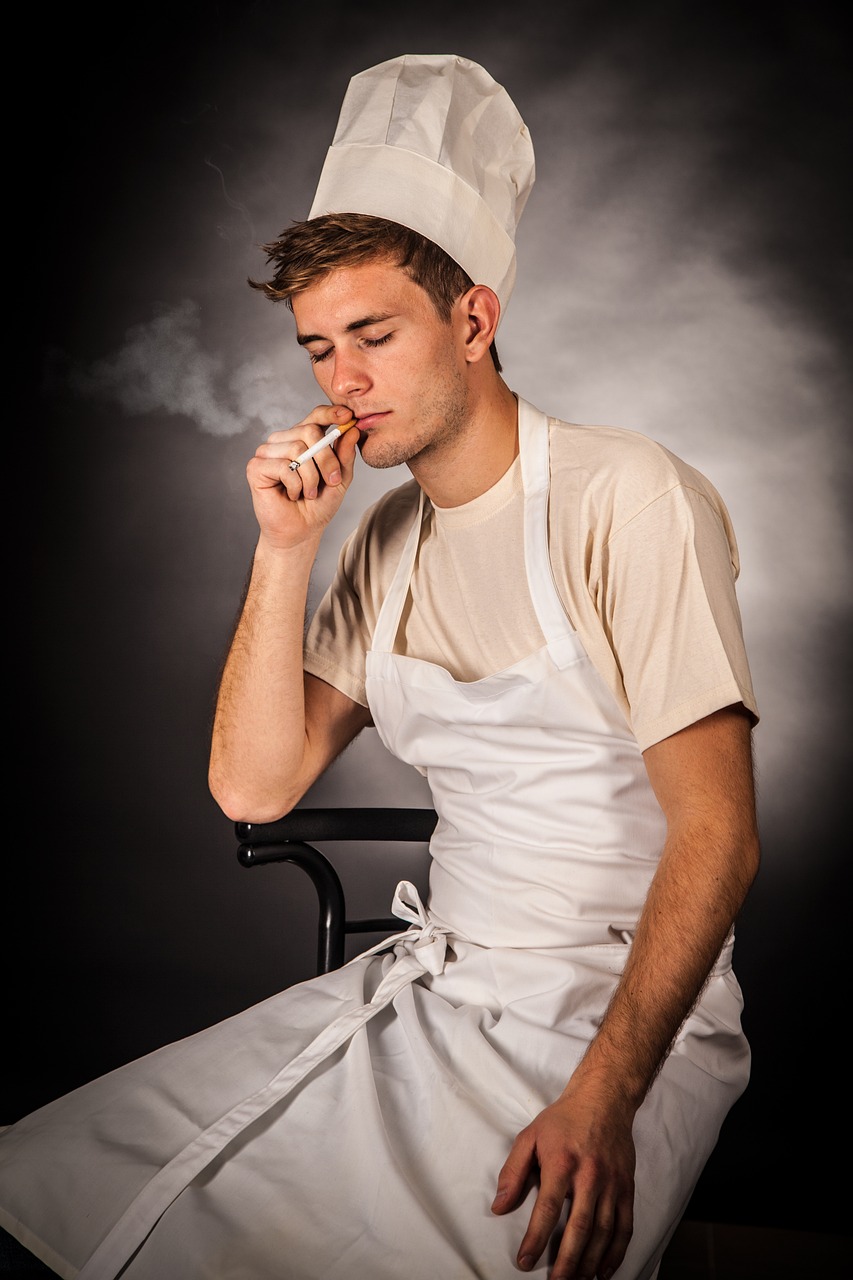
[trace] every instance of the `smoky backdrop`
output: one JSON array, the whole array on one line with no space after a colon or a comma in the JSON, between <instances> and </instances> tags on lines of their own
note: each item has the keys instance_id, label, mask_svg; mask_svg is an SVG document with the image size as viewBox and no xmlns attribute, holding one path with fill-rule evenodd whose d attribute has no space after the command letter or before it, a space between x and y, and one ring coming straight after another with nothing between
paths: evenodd
<instances>
[{"instance_id":1,"label":"smoky backdrop","mask_svg":"<svg viewBox=\"0 0 853 1280\"><path fill-rule=\"evenodd\" d=\"M245 282L264 273L262 244L307 212L349 76L400 52L456 52L482 63L509 91L532 132L539 175L518 232L519 279L498 342L509 386L544 410L573 421L608 423L648 433L704 472L723 494L734 520L743 565L738 590L762 720L756 734L764 865L738 927L736 962L754 1054L753 1082L730 1116L693 1205L697 1214L733 1222L841 1230L840 1189L819 1174L846 1109L842 972L849 915L848 786L850 471L850 90L841 34L823 6L568 2L556 7L434 0L415 16L409 6L256 3L178 5L123 10L120 22L89 10L23 14L10 57L24 63L13 112L7 216L7 350L20 349L10 482L26 569L12 610L13 842L3 873L4 1035L1 1124L124 1062L233 1014L313 971L316 910L313 888L294 868L241 869L232 828L206 790L209 732L217 680L256 539L244 465L267 432L298 420L320 399L285 306L271 306ZM429 804L421 777L392 760L368 730L306 797L305 803ZM385 914L397 878L425 879L425 854L382 860L350 849L339 863L356 912ZM407 474L362 468L316 568L312 600L327 586L340 545L366 505Z\"/></svg>"}]
</instances>

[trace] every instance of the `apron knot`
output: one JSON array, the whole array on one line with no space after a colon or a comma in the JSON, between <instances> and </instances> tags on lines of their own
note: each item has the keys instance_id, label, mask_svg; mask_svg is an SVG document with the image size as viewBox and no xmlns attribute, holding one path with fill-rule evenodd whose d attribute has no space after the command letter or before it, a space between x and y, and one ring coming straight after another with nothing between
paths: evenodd
<instances>
[{"instance_id":1,"label":"apron knot","mask_svg":"<svg viewBox=\"0 0 853 1280\"><path fill-rule=\"evenodd\" d=\"M394 940L398 946L414 957L427 972L435 976L443 972L446 956L448 930L435 922L423 904L415 887L410 881L401 881L397 886L392 904L393 915L410 922L411 926L407 932Z\"/></svg>"}]
</instances>

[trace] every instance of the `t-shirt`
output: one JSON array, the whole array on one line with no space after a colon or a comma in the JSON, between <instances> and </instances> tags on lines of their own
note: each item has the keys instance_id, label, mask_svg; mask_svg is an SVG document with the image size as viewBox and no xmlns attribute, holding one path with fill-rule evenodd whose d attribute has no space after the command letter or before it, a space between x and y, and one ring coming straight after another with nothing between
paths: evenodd
<instances>
[{"instance_id":1,"label":"t-shirt","mask_svg":"<svg viewBox=\"0 0 853 1280\"><path fill-rule=\"evenodd\" d=\"M620 706L642 750L722 707L742 703L758 719L735 588L739 562L734 530L721 496L704 476L647 436L621 428L572 424L549 418L551 477L548 538L553 577L560 599L589 656ZM448 509L428 504L409 592L394 652L444 666L457 681L476 681L510 667L545 643L527 588L524 548L524 495L518 457L493 487L470 502ZM366 707L365 660L381 605L393 577L418 506L419 488L413 479L388 492L368 509L342 548L335 577L318 606L305 636L304 668Z\"/></svg>"}]
</instances>

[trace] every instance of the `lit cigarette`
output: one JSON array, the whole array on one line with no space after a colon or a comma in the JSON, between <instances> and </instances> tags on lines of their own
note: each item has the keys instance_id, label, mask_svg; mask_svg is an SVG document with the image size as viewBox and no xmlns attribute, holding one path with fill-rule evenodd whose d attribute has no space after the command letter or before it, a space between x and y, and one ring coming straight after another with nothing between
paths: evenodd
<instances>
[{"instance_id":1,"label":"lit cigarette","mask_svg":"<svg viewBox=\"0 0 853 1280\"><path fill-rule=\"evenodd\" d=\"M322 438L289 463L289 469L293 471L298 470L301 464L311 459L319 452L330 445L344 433L357 424L357 419L353 418L352 420L340 426L331 426Z\"/></svg>"}]
</instances>

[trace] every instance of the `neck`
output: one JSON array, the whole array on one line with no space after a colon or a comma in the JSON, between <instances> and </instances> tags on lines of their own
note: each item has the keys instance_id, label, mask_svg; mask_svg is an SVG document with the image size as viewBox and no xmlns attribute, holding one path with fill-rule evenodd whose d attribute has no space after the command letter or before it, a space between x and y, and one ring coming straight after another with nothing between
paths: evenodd
<instances>
[{"instance_id":1,"label":"neck","mask_svg":"<svg viewBox=\"0 0 853 1280\"><path fill-rule=\"evenodd\" d=\"M508 470L518 453L518 407L516 398L500 377L496 376L493 385L487 392L476 397L465 431L434 453L427 451L410 460L408 467L430 501L437 507L455 507L471 501L492 487Z\"/></svg>"}]
</instances>

